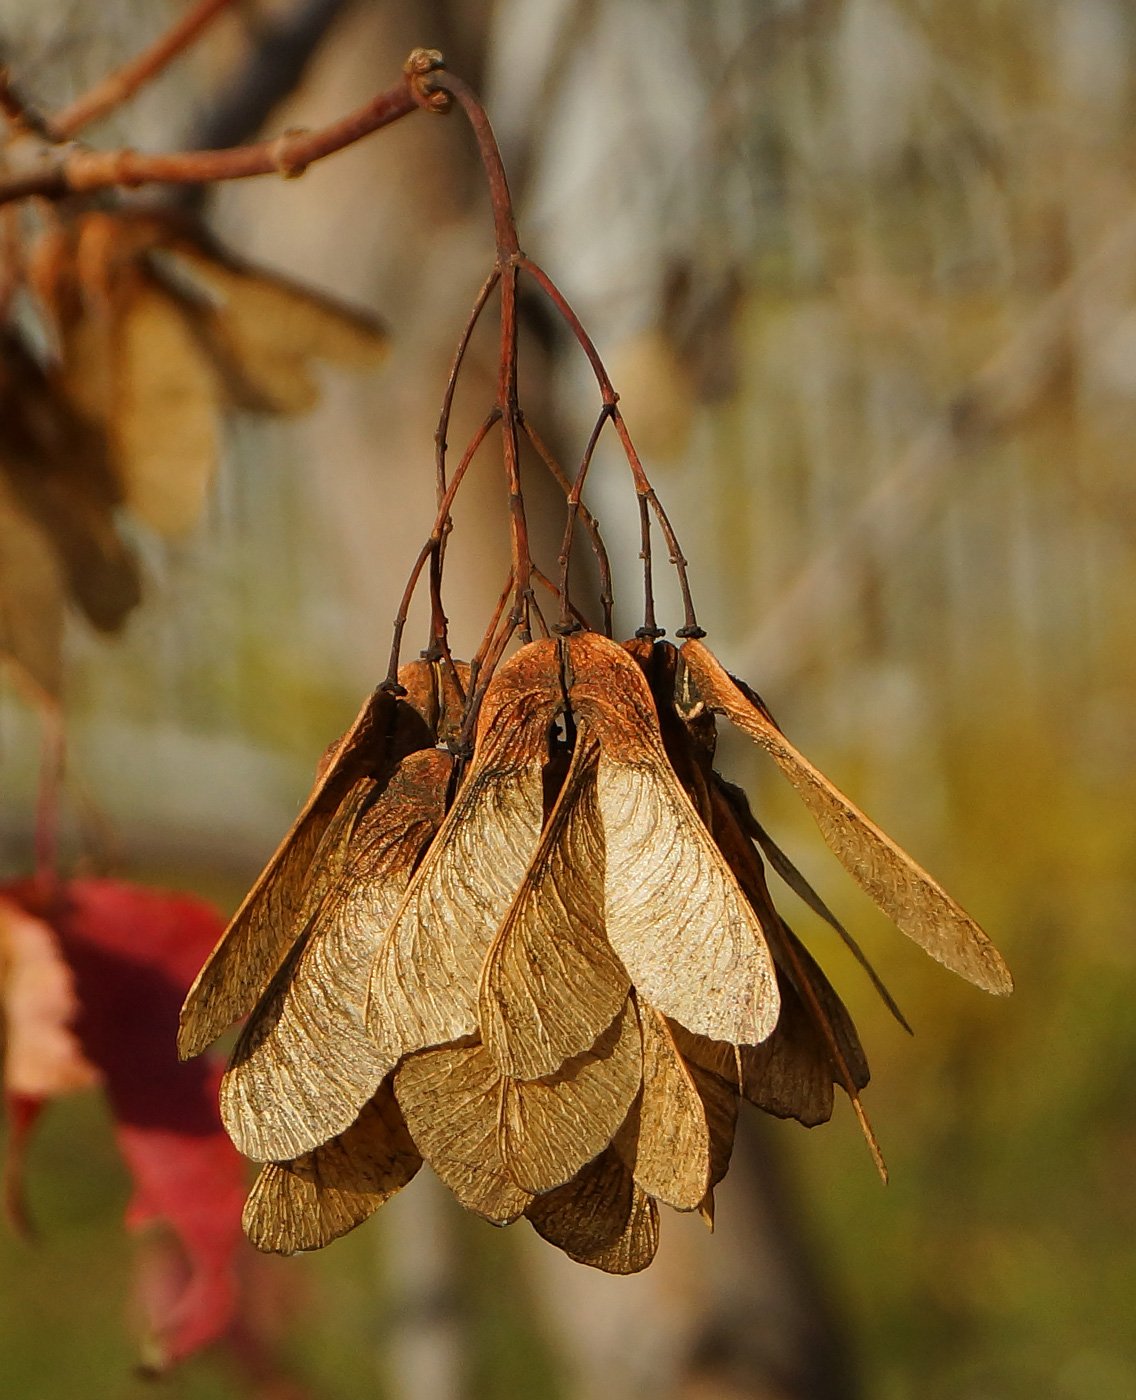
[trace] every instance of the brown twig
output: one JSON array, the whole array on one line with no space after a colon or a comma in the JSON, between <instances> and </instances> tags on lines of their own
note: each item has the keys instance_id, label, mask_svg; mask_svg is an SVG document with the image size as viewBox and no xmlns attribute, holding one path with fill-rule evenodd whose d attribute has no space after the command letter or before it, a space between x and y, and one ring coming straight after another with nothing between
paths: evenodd
<instances>
[{"instance_id":1,"label":"brown twig","mask_svg":"<svg viewBox=\"0 0 1136 1400\"><path fill-rule=\"evenodd\" d=\"M678 635L692 637L705 635L697 622L687 575L687 561L681 550L675 532L648 479L618 406L618 396L595 345L563 294L543 269L529 259L521 257L520 269L533 278L545 293L581 347L594 373L605 406L610 407L610 415L624 451L640 500L641 520L645 505L649 505L657 520L668 547L670 560L678 575L685 617ZM643 531L643 543L646 583L645 612L648 616L644 630L654 629L653 604L649 579L650 564L649 531Z\"/></svg>"},{"instance_id":2,"label":"brown twig","mask_svg":"<svg viewBox=\"0 0 1136 1400\"><path fill-rule=\"evenodd\" d=\"M589 535L596 560L599 577L599 600L603 616L604 635L611 637L613 633L613 608L614 602L610 561L595 517L580 500L578 504L578 515ZM573 486L557 460L527 417L522 414L520 421L521 429L566 497L570 496Z\"/></svg>"},{"instance_id":3,"label":"brown twig","mask_svg":"<svg viewBox=\"0 0 1136 1400\"><path fill-rule=\"evenodd\" d=\"M91 122L103 116L124 102L159 73L197 38L214 19L233 4L233 0L199 0L197 4L149 47L48 119L49 130L58 141L70 139Z\"/></svg>"},{"instance_id":4,"label":"brown twig","mask_svg":"<svg viewBox=\"0 0 1136 1400\"><path fill-rule=\"evenodd\" d=\"M579 469L567 495L567 516L564 536L559 558L562 613L560 620L561 627L566 630L570 627L569 577L571 553L577 517L581 511L581 495L587 474L601 433L612 412L612 406L605 403L601 409L586 445ZM610 601L605 610L605 621L608 625L606 634L610 635Z\"/></svg>"},{"instance_id":5,"label":"brown twig","mask_svg":"<svg viewBox=\"0 0 1136 1400\"><path fill-rule=\"evenodd\" d=\"M396 686L402 635L408 618L410 604L424 565L441 545L454 500L473 459L491 428L500 418L500 410L494 406L471 439L439 505L433 526L415 561L404 589L398 612L396 616L386 684Z\"/></svg>"},{"instance_id":6,"label":"brown twig","mask_svg":"<svg viewBox=\"0 0 1136 1400\"><path fill-rule=\"evenodd\" d=\"M442 60L434 50L415 50L408 59L403 80L338 121L315 132L290 132L273 139L228 149L158 154L148 154L130 150L96 151L68 145L40 146L26 158L29 167L0 180L0 204L37 194L56 199L68 194L152 183L181 184L209 183L275 173L289 179L300 175L312 164L424 106L440 110L440 102L418 92L423 79Z\"/></svg>"}]
</instances>

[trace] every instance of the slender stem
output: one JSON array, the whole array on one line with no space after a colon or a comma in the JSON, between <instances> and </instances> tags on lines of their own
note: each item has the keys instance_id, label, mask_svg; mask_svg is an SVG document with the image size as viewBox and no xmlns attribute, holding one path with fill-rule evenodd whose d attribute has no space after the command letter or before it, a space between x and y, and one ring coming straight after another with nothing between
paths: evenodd
<instances>
[{"instance_id":1,"label":"slender stem","mask_svg":"<svg viewBox=\"0 0 1136 1400\"><path fill-rule=\"evenodd\" d=\"M69 139L90 123L124 102L155 76L192 43L216 17L232 5L233 0L200 0L197 4L153 44L49 119L50 130L58 140Z\"/></svg>"},{"instance_id":2,"label":"slender stem","mask_svg":"<svg viewBox=\"0 0 1136 1400\"><path fill-rule=\"evenodd\" d=\"M609 637L613 636L612 615L614 602L612 584L610 562L599 528L598 522L581 500L578 504L578 515L589 535L599 574L599 599L603 615L604 634ZM567 498L572 490L572 484L556 459L526 416L522 415L520 427Z\"/></svg>"},{"instance_id":3,"label":"slender stem","mask_svg":"<svg viewBox=\"0 0 1136 1400\"><path fill-rule=\"evenodd\" d=\"M612 411L612 406L605 403L601 409L586 446L579 469L567 495L567 516L564 537L558 562L560 567L561 609L560 625L566 630L570 627L569 577L571 554L577 516L581 508L581 495L586 477L601 433ZM605 623L609 621L608 611L605 607Z\"/></svg>"},{"instance_id":4,"label":"slender stem","mask_svg":"<svg viewBox=\"0 0 1136 1400\"><path fill-rule=\"evenodd\" d=\"M148 183L199 184L275 173L288 178L300 176L309 165L416 111L423 104L416 90L416 75L411 74L349 115L315 132L291 132L277 138L228 149L152 155L131 150L98 151L62 145L41 150L30 168L0 181L0 204L38 194L57 198L73 192L87 192L119 186L132 187Z\"/></svg>"},{"instance_id":5,"label":"slender stem","mask_svg":"<svg viewBox=\"0 0 1136 1400\"><path fill-rule=\"evenodd\" d=\"M534 567L533 578L536 583L550 593L555 599L563 604L563 593L559 586L554 582L538 568ZM575 606L568 600L567 607L572 621L569 626L575 625L587 629L588 625L587 620ZM562 623L557 630L569 630Z\"/></svg>"},{"instance_id":6,"label":"slender stem","mask_svg":"<svg viewBox=\"0 0 1136 1400\"><path fill-rule=\"evenodd\" d=\"M650 516L646 496L641 493L637 496L640 522L640 558L643 562L644 587L644 617L643 624L637 635L654 638L662 635L662 631L657 627L653 589L653 571L651 545Z\"/></svg>"},{"instance_id":7,"label":"slender stem","mask_svg":"<svg viewBox=\"0 0 1136 1400\"><path fill-rule=\"evenodd\" d=\"M622 415L617 406L612 409L612 418L632 474L636 490L642 503L648 503L658 522L668 548L669 559L677 572L684 610L684 625L677 634L685 637L698 637L706 635L697 622L687 575L687 561L681 550L676 534L644 470Z\"/></svg>"},{"instance_id":8,"label":"slender stem","mask_svg":"<svg viewBox=\"0 0 1136 1400\"><path fill-rule=\"evenodd\" d=\"M528 612L531 595L532 562L520 473L517 390L517 325L516 308L517 270L515 264L502 268L501 287L500 351L497 404L501 417L503 457L509 498L510 528L515 595L514 614L525 641L531 640Z\"/></svg>"},{"instance_id":9,"label":"slender stem","mask_svg":"<svg viewBox=\"0 0 1136 1400\"><path fill-rule=\"evenodd\" d=\"M521 257L515 219L507 180L499 148L486 112L472 88L461 79L444 70L435 70L424 77L421 86L426 94L448 94L458 102L472 127L486 173L494 219L498 266Z\"/></svg>"},{"instance_id":10,"label":"slender stem","mask_svg":"<svg viewBox=\"0 0 1136 1400\"><path fill-rule=\"evenodd\" d=\"M532 277L546 294L579 343L591 366L598 383L604 403L615 405L618 401L618 397L596 348L579 319L561 292L540 266L523 256L519 264L522 271Z\"/></svg>"},{"instance_id":11,"label":"slender stem","mask_svg":"<svg viewBox=\"0 0 1136 1400\"><path fill-rule=\"evenodd\" d=\"M612 418L641 501L646 501L655 515L668 546L670 560L678 575L685 616L684 626L678 633L683 636L705 636L697 622L687 575L687 562L681 550L675 532L650 483L618 407L618 396L593 342L564 296L540 266L526 258L521 258L520 268L535 280L548 297L575 337L593 370L604 404L610 406ZM644 548L648 551L645 563L649 561L649 544L645 539ZM653 611L653 604L646 599L648 612Z\"/></svg>"},{"instance_id":12,"label":"slender stem","mask_svg":"<svg viewBox=\"0 0 1136 1400\"><path fill-rule=\"evenodd\" d=\"M446 489L445 461L448 448L447 436L458 379L471 338L489 297L500 279L500 269L495 266L479 291L458 343L446 385L438 424L435 434L435 454L438 502L442 499Z\"/></svg>"},{"instance_id":13,"label":"slender stem","mask_svg":"<svg viewBox=\"0 0 1136 1400\"><path fill-rule=\"evenodd\" d=\"M397 685L397 675L402 636L408 616L410 603L424 566L441 544L452 505L469 466L492 426L500 417L500 410L494 406L471 439L439 505L434 524L415 561L403 593L395 623L386 684Z\"/></svg>"}]
</instances>

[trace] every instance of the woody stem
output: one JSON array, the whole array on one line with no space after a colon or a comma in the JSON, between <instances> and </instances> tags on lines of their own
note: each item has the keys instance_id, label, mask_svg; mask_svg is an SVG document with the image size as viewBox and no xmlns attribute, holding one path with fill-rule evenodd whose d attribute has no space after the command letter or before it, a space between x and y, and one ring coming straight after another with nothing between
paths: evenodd
<instances>
[{"instance_id":1,"label":"woody stem","mask_svg":"<svg viewBox=\"0 0 1136 1400\"><path fill-rule=\"evenodd\" d=\"M149 47L106 77L47 121L52 137L62 141L73 137L84 127L125 101L154 77L193 42L216 17L233 4L233 0L201 0Z\"/></svg>"},{"instance_id":2,"label":"woody stem","mask_svg":"<svg viewBox=\"0 0 1136 1400\"><path fill-rule=\"evenodd\" d=\"M521 256L513 206L500 151L483 105L466 82L440 68L427 75L420 86L425 96L447 95L459 104L475 135L485 172L494 221L496 248L495 271L500 280L500 339L497 404L501 420L502 447L509 503L514 595L513 617L525 642L531 640L532 578L533 569L520 472L520 415L517 391L517 298L518 266Z\"/></svg>"}]
</instances>

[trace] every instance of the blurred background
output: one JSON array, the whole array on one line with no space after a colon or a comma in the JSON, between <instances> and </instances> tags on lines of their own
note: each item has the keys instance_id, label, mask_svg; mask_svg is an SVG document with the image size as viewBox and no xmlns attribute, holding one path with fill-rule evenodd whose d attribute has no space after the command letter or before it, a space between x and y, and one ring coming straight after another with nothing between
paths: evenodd
<instances>
[{"instance_id":1,"label":"blurred background","mask_svg":"<svg viewBox=\"0 0 1136 1400\"><path fill-rule=\"evenodd\" d=\"M1003 1004L958 982L897 935L830 859L793 796L744 744L722 741L723 766L870 954L916 1030L913 1040L894 1024L831 933L802 912L794 921L854 1012L875 1073L865 1099L893 1175L881 1188L847 1106L813 1132L750 1114L712 1236L668 1212L658 1261L641 1277L612 1280L568 1263L519 1224L503 1233L462 1215L425 1174L365 1227L315 1256L259 1264L250 1305L280 1369L258 1377L217 1348L164 1383L181 1400L245 1396L465 1400L513 1397L863 1397L867 1400L1110 1400L1136 1395L1136 1016L1136 802L1136 473L1136 16L1125 0L322 0L246 0L175 66L89 136L94 143L166 150L324 124L395 81L410 47L434 46L484 95L511 173L524 247L559 281L604 355L648 469L683 539L702 623L722 660L759 690L791 738L977 916L1010 960L1018 991ZM138 531L147 595L121 637L105 642L76 624L68 637L67 708L73 773L100 810L118 869L235 905L298 808L316 759L382 674L399 590L433 514L433 432L450 356L493 249L475 150L460 119L415 116L289 181L250 181L208 195L209 220L239 252L382 315L392 335L386 364L367 374L327 371L319 408L297 422L233 417L204 520L173 543ZM110 1400L140 1394L125 1311L132 1248L119 1223L128 1191L97 1098L77 1096L48 1113L29 1168L40 1242L0 1241L3 1365L14 1395ZM0 0L0 47L25 89L49 110L85 87L183 12L172 0ZM488 462L457 515L450 606L455 652L473 648L502 576L501 489ZM528 414L572 462L597 411L584 365L534 307L521 348ZM31 859L38 726L12 690L0 697L4 873L22 874ZM599 457L593 499L614 556L622 630L637 626L635 501L614 454ZM476 348L457 418L468 433L491 392L492 345ZM282 79L281 39L304 58ZM661 621L681 625L676 600L664 590Z\"/></svg>"}]
</instances>

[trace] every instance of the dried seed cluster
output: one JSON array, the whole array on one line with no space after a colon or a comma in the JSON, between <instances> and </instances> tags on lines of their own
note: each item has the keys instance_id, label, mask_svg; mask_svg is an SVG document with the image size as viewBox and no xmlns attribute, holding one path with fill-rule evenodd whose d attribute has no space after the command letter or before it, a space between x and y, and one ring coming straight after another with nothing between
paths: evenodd
<instances>
[{"instance_id":1,"label":"dried seed cluster","mask_svg":"<svg viewBox=\"0 0 1136 1400\"><path fill-rule=\"evenodd\" d=\"M237 1145L264 1165L246 1207L245 1228L258 1247L288 1252L319 1247L365 1219L428 1162L464 1206L502 1226L522 1216L572 1258L616 1274L649 1264L658 1242L658 1202L713 1219L713 1190L729 1166L739 1099L810 1126L829 1118L837 1083L856 1103L869 1071L853 1024L830 983L773 907L759 850L830 921L832 917L751 815L743 795L713 769L716 711L764 746L800 793L834 852L900 928L940 961L989 991L1009 992L1009 973L988 939L964 911L789 744L757 698L729 677L701 642L619 644L592 632L530 642L497 669L481 700L472 758L465 766L449 751L463 716L465 672L435 663L402 668L403 698L378 690L332 754L306 806L200 975L183 1009L181 1052L197 1053L234 1019L249 1015L222 1087L222 1113Z\"/></svg>"}]
</instances>

